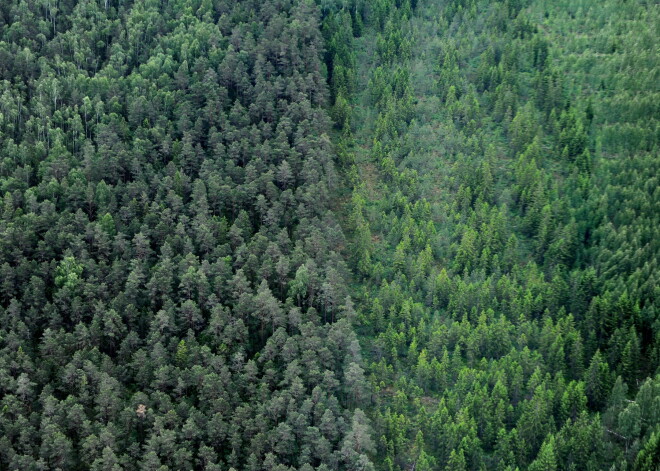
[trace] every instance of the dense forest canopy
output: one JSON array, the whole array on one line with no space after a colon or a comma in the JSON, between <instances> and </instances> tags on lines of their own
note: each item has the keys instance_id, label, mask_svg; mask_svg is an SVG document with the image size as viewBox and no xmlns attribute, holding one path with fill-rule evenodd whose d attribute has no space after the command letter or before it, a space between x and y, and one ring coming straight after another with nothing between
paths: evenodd
<instances>
[{"instance_id":1,"label":"dense forest canopy","mask_svg":"<svg viewBox=\"0 0 660 471\"><path fill-rule=\"evenodd\" d=\"M8 0L0 3L0 470L416 470L656 470L660 461L660 317L658 313L660 82L660 6L644 0L239 0Z\"/></svg>"}]
</instances>

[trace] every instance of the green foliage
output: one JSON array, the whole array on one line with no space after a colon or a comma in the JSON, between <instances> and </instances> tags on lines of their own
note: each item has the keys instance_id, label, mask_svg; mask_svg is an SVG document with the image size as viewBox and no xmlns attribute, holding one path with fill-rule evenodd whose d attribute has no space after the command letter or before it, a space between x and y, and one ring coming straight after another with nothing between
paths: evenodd
<instances>
[{"instance_id":1,"label":"green foliage","mask_svg":"<svg viewBox=\"0 0 660 471\"><path fill-rule=\"evenodd\" d=\"M59 288L66 288L73 291L80 283L83 270L83 266L76 261L75 257L71 256L65 256L63 260L60 263L55 273L55 285Z\"/></svg>"},{"instance_id":2,"label":"green foliage","mask_svg":"<svg viewBox=\"0 0 660 471\"><path fill-rule=\"evenodd\" d=\"M0 2L0 324L0 469L405 470L541 470L654 469L659 459L660 337L658 318L658 111L657 6L651 2L510 0L336 0L261 2L215 0Z\"/></svg>"},{"instance_id":3,"label":"green foliage","mask_svg":"<svg viewBox=\"0 0 660 471\"><path fill-rule=\"evenodd\" d=\"M361 319L375 394L374 420L384 432L377 446L384 457L380 469L408 469L419 465L417 437L425 437L424 449L438 469L594 469L631 466L641 441L635 446L621 430L638 437L636 407L609 410L616 375L635 392L643 378L654 372L655 332L655 307L644 308L648 324L641 321L641 306L654 306L654 295L634 272L654 278L657 249L636 240L605 246L621 226L641 228L657 218L649 206L655 199L639 185L656 181L643 167L656 168L642 138L629 139L635 158L625 160L609 123L625 117L615 111L613 94L629 95L630 81L616 88L600 88L595 76L612 81L623 55L646 71L653 42L645 42L645 53L631 47L615 58L580 36L603 38L601 10L625 12L619 24L637 22L656 13L646 5L589 4L584 22L571 6L533 2L422 2L411 16L406 5L374 4L375 22L355 40L358 86L352 96L353 194L359 195L359 211L349 204L352 242L368 248L370 269L358 255L352 260L365 285L359 303L368 314ZM645 212L646 222L614 212L629 203ZM653 94L650 81L642 79L635 89L640 102ZM633 246L647 254L648 265L629 251ZM607 27L610 35L623 35L626 28ZM599 65L590 55L600 54L610 65ZM627 252L626 268L614 261ZM624 176L614 168L636 168ZM580 56L562 54L566 50L579 51ZM369 55L375 43L376 59ZM635 294L624 290L634 284ZM615 202L616 194L627 197Z\"/></svg>"},{"instance_id":4,"label":"green foliage","mask_svg":"<svg viewBox=\"0 0 660 471\"><path fill-rule=\"evenodd\" d=\"M351 274L342 254L350 250L338 221L336 195L343 183L334 166L331 115L350 137L351 113L350 95L355 91L355 58L346 41L363 28L367 7L360 1L322 11L312 2L150 1L61 1L48 3L11 1L0 3L0 255L0 469L138 470L143 469L373 469L372 423L357 407L369 406L371 390L352 323L359 316L348 290Z\"/></svg>"}]
</instances>

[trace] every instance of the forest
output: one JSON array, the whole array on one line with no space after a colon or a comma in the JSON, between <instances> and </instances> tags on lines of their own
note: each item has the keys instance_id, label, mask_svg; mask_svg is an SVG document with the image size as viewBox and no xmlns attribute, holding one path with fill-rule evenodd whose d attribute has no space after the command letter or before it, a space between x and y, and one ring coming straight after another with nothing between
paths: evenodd
<instances>
[{"instance_id":1,"label":"forest","mask_svg":"<svg viewBox=\"0 0 660 471\"><path fill-rule=\"evenodd\" d=\"M660 290L660 3L646 0L4 0L0 2L0 470L199 471L658 471L660 467Z\"/></svg>"}]
</instances>

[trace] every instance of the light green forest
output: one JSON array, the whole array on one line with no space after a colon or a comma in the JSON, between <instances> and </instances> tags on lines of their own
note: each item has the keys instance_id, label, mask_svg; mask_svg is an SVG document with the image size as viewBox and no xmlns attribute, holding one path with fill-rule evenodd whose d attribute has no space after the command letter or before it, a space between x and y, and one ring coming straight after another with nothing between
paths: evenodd
<instances>
[{"instance_id":1,"label":"light green forest","mask_svg":"<svg viewBox=\"0 0 660 471\"><path fill-rule=\"evenodd\" d=\"M649 0L5 0L0 3L0 470L409 471L657 471L660 467L660 235L660 3Z\"/></svg>"}]
</instances>

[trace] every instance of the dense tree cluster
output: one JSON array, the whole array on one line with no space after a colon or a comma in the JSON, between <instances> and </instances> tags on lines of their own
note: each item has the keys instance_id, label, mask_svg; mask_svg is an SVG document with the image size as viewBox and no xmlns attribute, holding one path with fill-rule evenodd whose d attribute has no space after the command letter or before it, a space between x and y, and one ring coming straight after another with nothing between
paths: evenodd
<instances>
[{"instance_id":1,"label":"dense tree cluster","mask_svg":"<svg viewBox=\"0 0 660 471\"><path fill-rule=\"evenodd\" d=\"M179 470L448 470L655 470L660 460L660 324L657 301L660 212L657 43L660 9L651 2L512 0L10 0L0 3L0 469Z\"/></svg>"},{"instance_id":2,"label":"dense tree cluster","mask_svg":"<svg viewBox=\"0 0 660 471\"><path fill-rule=\"evenodd\" d=\"M328 97L318 10L308 2L276 1L61 1L45 2L4 1L0 7L0 195L0 274L0 398L0 469L315 469L370 469L370 422L362 411L366 385L358 341L351 324L356 315L347 287L348 269L339 252L346 240L328 202L338 183L329 136L331 122L325 110Z\"/></svg>"},{"instance_id":3,"label":"dense tree cluster","mask_svg":"<svg viewBox=\"0 0 660 471\"><path fill-rule=\"evenodd\" d=\"M355 271L361 275L361 321L375 406L373 414L382 469L535 469L652 469L659 457L657 447L659 392L658 319L655 301L658 246L653 234L658 225L657 158L657 110L651 103L656 97L657 61L653 57L653 20L659 12L644 5L592 2L583 11L553 2L428 2L413 7L409 2L391 2L385 21L373 19L364 38L354 38L349 49L358 51L351 134L344 133L339 147L348 149L353 195L349 210ZM617 43L618 53L579 36L585 32ZM643 77L636 79L624 70L638 70ZM619 20L600 30L606 18Z\"/></svg>"}]
</instances>

